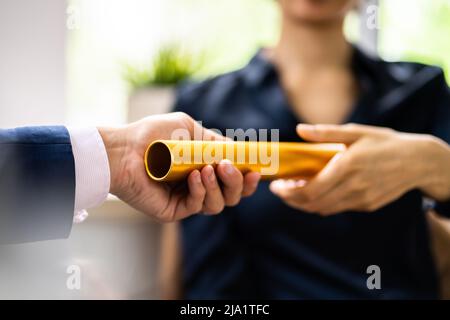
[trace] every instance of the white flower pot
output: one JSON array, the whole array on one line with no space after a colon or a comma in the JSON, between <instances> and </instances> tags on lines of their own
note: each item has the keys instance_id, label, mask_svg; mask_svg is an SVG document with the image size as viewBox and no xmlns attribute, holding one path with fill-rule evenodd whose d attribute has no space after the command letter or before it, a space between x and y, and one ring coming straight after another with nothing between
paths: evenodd
<instances>
[{"instance_id":1,"label":"white flower pot","mask_svg":"<svg viewBox=\"0 0 450 320\"><path fill-rule=\"evenodd\" d=\"M127 121L132 122L136 121L144 117L155 114L160 114L170 112L175 100L175 88L171 86L165 87L152 87L139 89L130 95L128 103L128 110Z\"/></svg>"}]
</instances>

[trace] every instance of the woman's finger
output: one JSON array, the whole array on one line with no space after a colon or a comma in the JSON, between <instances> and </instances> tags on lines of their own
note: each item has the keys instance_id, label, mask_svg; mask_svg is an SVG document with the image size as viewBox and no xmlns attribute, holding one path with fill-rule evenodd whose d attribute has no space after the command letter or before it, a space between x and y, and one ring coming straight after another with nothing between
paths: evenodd
<instances>
[{"instance_id":1,"label":"woman's finger","mask_svg":"<svg viewBox=\"0 0 450 320\"><path fill-rule=\"evenodd\" d=\"M280 179L270 182L269 188L272 192L281 198L286 201L293 201L299 204L308 202L304 201L300 195L301 193L301 188L304 187L304 182L300 183L299 181L291 180Z\"/></svg>"},{"instance_id":2,"label":"woman's finger","mask_svg":"<svg viewBox=\"0 0 450 320\"><path fill-rule=\"evenodd\" d=\"M294 197L300 203L305 203L314 201L328 192L337 185L344 179L348 171L347 164L343 159L345 152L338 154L327 164L323 170L318 173L315 177L299 188L291 183L278 183L272 182L270 186L271 191L283 198Z\"/></svg>"},{"instance_id":3,"label":"woman's finger","mask_svg":"<svg viewBox=\"0 0 450 320\"><path fill-rule=\"evenodd\" d=\"M357 205L361 194L363 190L358 186L355 185L355 180L351 177L347 177L347 179L343 180L338 184L322 196L315 200L306 204L306 208L310 211L315 212L322 214L327 213L325 214L337 213L345 210L346 209L352 208L352 205Z\"/></svg>"},{"instance_id":4,"label":"woman's finger","mask_svg":"<svg viewBox=\"0 0 450 320\"><path fill-rule=\"evenodd\" d=\"M299 124L296 129L298 134L304 139L309 141L320 142L332 142L350 144L354 142L360 138L364 135L374 131L367 126L354 124L339 125L325 124L312 125L308 124Z\"/></svg>"},{"instance_id":5,"label":"woman's finger","mask_svg":"<svg viewBox=\"0 0 450 320\"><path fill-rule=\"evenodd\" d=\"M351 171L352 163L348 160L351 156L351 151L344 151L344 152L336 154L316 176L307 182L307 183L301 190L300 195L304 201L313 201L321 197L339 184L344 180L347 179Z\"/></svg>"}]
</instances>

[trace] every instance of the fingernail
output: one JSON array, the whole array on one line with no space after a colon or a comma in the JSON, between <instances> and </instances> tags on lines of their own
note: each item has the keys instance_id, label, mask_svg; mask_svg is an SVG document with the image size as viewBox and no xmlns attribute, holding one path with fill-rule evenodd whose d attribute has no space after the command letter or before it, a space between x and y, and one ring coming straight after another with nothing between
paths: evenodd
<instances>
[{"instance_id":1,"label":"fingernail","mask_svg":"<svg viewBox=\"0 0 450 320\"><path fill-rule=\"evenodd\" d=\"M283 182L280 180L276 180L272 182L269 186L269 187L271 191L276 193L279 189L281 189Z\"/></svg>"},{"instance_id":2,"label":"fingernail","mask_svg":"<svg viewBox=\"0 0 450 320\"><path fill-rule=\"evenodd\" d=\"M212 169L210 174L209 175L208 179L210 180L208 181L212 183L215 182L216 178L215 177L214 169Z\"/></svg>"},{"instance_id":3,"label":"fingernail","mask_svg":"<svg viewBox=\"0 0 450 320\"><path fill-rule=\"evenodd\" d=\"M201 184L202 183L201 179L201 175L199 171L194 171L194 180L197 184Z\"/></svg>"},{"instance_id":4,"label":"fingernail","mask_svg":"<svg viewBox=\"0 0 450 320\"><path fill-rule=\"evenodd\" d=\"M231 164L227 164L225 168L225 172L229 175L233 174L234 170L233 166Z\"/></svg>"},{"instance_id":5,"label":"fingernail","mask_svg":"<svg viewBox=\"0 0 450 320\"><path fill-rule=\"evenodd\" d=\"M225 159L220 162L220 163L224 165L225 165L225 173L229 175L233 174L234 170L233 166L231 161L227 159Z\"/></svg>"},{"instance_id":6,"label":"fingernail","mask_svg":"<svg viewBox=\"0 0 450 320\"><path fill-rule=\"evenodd\" d=\"M297 185L296 181L291 179L284 181L284 187L287 188L292 189L296 187Z\"/></svg>"},{"instance_id":7,"label":"fingernail","mask_svg":"<svg viewBox=\"0 0 450 320\"><path fill-rule=\"evenodd\" d=\"M307 181L305 180L299 180L295 182L295 187L300 188L304 187L307 183Z\"/></svg>"}]
</instances>

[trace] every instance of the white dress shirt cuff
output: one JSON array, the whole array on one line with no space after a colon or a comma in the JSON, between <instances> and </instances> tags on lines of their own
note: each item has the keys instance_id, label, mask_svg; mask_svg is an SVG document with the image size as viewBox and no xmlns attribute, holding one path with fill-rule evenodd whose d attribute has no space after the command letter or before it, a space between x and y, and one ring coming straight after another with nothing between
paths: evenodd
<instances>
[{"instance_id":1,"label":"white dress shirt cuff","mask_svg":"<svg viewBox=\"0 0 450 320\"><path fill-rule=\"evenodd\" d=\"M95 127L78 128L73 127L68 129L70 135L75 165L76 186L75 191L75 207L74 222L82 222L87 216L86 209L95 207L103 203L106 199L108 195L110 187L110 171L108 159L105 147L102 139L98 131Z\"/></svg>"}]
</instances>

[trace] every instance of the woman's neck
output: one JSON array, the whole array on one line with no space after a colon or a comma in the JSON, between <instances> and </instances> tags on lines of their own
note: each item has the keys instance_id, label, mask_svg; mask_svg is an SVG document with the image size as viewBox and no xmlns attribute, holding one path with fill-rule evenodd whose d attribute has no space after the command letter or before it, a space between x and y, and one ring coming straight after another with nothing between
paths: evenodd
<instances>
[{"instance_id":1,"label":"woman's neck","mask_svg":"<svg viewBox=\"0 0 450 320\"><path fill-rule=\"evenodd\" d=\"M277 69L280 81L295 114L305 122L314 123L342 123L349 115L357 97L358 89L356 81L351 70L352 46L345 40L342 30L342 21L325 24L291 24L284 18L280 40L277 46L272 50L267 51L269 59L273 62Z\"/></svg>"},{"instance_id":2,"label":"woman's neck","mask_svg":"<svg viewBox=\"0 0 450 320\"><path fill-rule=\"evenodd\" d=\"M345 38L343 32L343 19L319 24L295 22L285 18L283 20L281 34L279 41L275 48L268 52L268 56L280 69L295 72L310 73L308 72L324 68L344 68L348 67L351 60L352 48Z\"/></svg>"}]
</instances>

